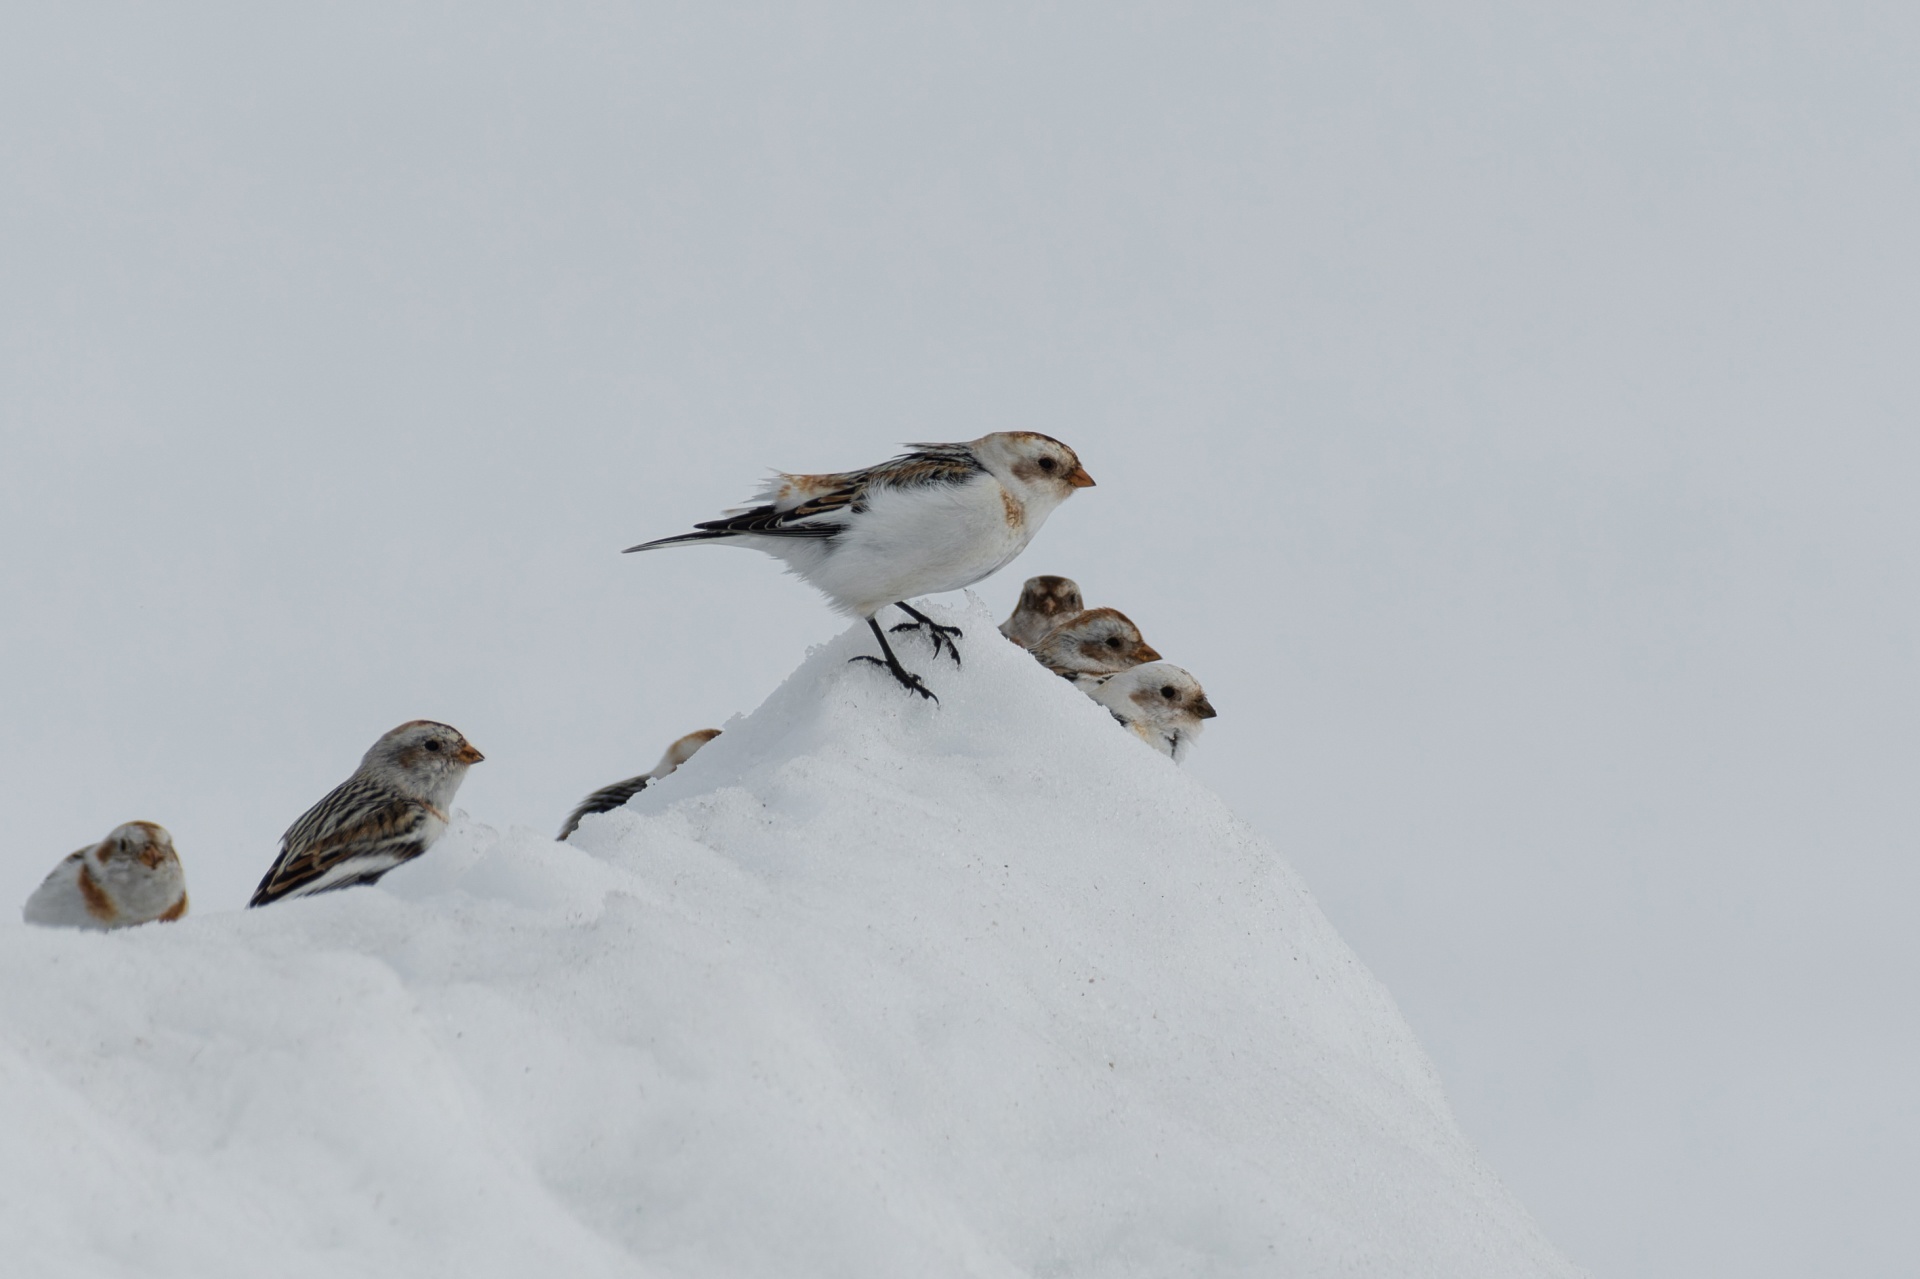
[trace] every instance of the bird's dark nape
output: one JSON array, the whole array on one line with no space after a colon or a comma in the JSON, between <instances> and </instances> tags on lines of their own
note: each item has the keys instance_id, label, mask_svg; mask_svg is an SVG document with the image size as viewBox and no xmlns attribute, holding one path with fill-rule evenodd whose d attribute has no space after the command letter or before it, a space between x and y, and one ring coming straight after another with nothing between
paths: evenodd
<instances>
[{"instance_id":1,"label":"bird's dark nape","mask_svg":"<svg viewBox=\"0 0 1920 1279\"><path fill-rule=\"evenodd\" d=\"M926 630L931 637L936 658L944 647L958 667L962 662L954 640L963 635L961 628L936 623L929 617L903 602L896 602L895 606L916 620L891 627L894 633L919 630Z\"/></svg>"},{"instance_id":2,"label":"bird's dark nape","mask_svg":"<svg viewBox=\"0 0 1920 1279\"><path fill-rule=\"evenodd\" d=\"M857 662L867 662L882 666L889 670L903 687L937 703L939 699L923 682L918 676L906 670L897 659L876 619L869 616L868 623L882 650L884 658L862 655L849 659L850 663Z\"/></svg>"}]
</instances>

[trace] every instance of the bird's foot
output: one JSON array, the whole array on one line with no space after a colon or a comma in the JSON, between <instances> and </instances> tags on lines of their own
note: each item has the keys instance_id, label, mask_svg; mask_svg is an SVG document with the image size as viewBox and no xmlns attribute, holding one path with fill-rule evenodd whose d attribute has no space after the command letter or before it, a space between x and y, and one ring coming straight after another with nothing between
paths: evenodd
<instances>
[{"instance_id":1,"label":"bird's foot","mask_svg":"<svg viewBox=\"0 0 1920 1279\"><path fill-rule=\"evenodd\" d=\"M925 630L933 642L934 653L937 658L944 648L958 667L962 662L955 640L963 635L962 628L939 624L924 616L915 613L917 620L895 625L891 629L894 633Z\"/></svg>"},{"instance_id":2,"label":"bird's foot","mask_svg":"<svg viewBox=\"0 0 1920 1279\"><path fill-rule=\"evenodd\" d=\"M849 659L849 663L866 662L881 666L888 670L902 686L938 704L939 699L924 683L918 676L907 670L896 662L868 655L861 655Z\"/></svg>"}]
</instances>

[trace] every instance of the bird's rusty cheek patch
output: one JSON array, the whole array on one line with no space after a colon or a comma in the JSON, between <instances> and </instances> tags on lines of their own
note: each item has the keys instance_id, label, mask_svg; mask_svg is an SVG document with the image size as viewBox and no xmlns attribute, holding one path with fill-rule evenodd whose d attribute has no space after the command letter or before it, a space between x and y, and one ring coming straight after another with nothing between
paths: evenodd
<instances>
[{"instance_id":1,"label":"bird's rusty cheek patch","mask_svg":"<svg viewBox=\"0 0 1920 1279\"><path fill-rule=\"evenodd\" d=\"M157 917L160 922L174 922L185 916L188 910L189 902L188 896L184 891L178 901L165 912Z\"/></svg>"},{"instance_id":2,"label":"bird's rusty cheek patch","mask_svg":"<svg viewBox=\"0 0 1920 1279\"><path fill-rule=\"evenodd\" d=\"M83 865L76 881L88 913L101 921L111 922L117 914L112 902L102 887L94 878L90 867Z\"/></svg>"}]
</instances>

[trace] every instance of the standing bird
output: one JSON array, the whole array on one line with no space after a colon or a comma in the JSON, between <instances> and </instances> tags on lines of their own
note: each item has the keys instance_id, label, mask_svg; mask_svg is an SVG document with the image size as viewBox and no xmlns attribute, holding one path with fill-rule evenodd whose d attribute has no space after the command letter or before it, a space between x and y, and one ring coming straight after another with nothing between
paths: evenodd
<instances>
[{"instance_id":1,"label":"standing bird","mask_svg":"<svg viewBox=\"0 0 1920 1279\"><path fill-rule=\"evenodd\" d=\"M1032 648L1033 656L1049 669L1088 692L1103 678L1140 664L1158 661L1161 655L1147 644L1137 626L1123 614L1109 607L1081 612L1058 625Z\"/></svg>"},{"instance_id":2,"label":"standing bird","mask_svg":"<svg viewBox=\"0 0 1920 1279\"><path fill-rule=\"evenodd\" d=\"M998 627L1003 636L1030 650L1056 625L1084 609L1080 588L1072 579L1050 575L1027 578L1015 611Z\"/></svg>"},{"instance_id":3,"label":"standing bird","mask_svg":"<svg viewBox=\"0 0 1920 1279\"><path fill-rule=\"evenodd\" d=\"M629 552L691 542L730 540L767 552L826 595L835 610L867 620L884 656L855 658L885 666L905 688L937 702L931 690L898 662L875 616L891 603L913 619L893 630L926 630L938 655L944 645L958 665L958 628L940 625L903 602L910 597L964 588L998 571L1023 551L1051 512L1077 489L1094 485L1072 449L1051 437L1031 432L1001 432L965 443L909 445L912 451L863 471L814 475L779 474L753 501L761 504L730 510L724 518L695 524L698 531L628 547Z\"/></svg>"},{"instance_id":4,"label":"standing bird","mask_svg":"<svg viewBox=\"0 0 1920 1279\"><path fill-rule=\"evenodd\" d=\"M102 841L66 856L28 899L22 915L27 924L100 930L128 927L154 921L175 921L187 914L188 902L184 874L168 831L154 822L136 821L120 825Z\"/></svg>"},{"instance_id":5,"label":"standing bird","mask_svg":"<svg viewBox=\"0 0 1920 1279\"><path fill-rule=\"evenodd\" d=\"M456 729L434 721L416 720L395 727L368 749L355 773L306 812L283 836L280 853L254 893L249 907L378 881L388 871L424 853L445 832L448 808L470 766L485 758Z\"/></svg>"},{"instance_id":6,"label":"standing bird","mask_svg":"<svg viewBox=\"0 0 1920 1279\"><path fill-rule=\"evenodd\" d=\"M1114 718L1162 754L1178 762L1183 761L1205 720L1217 715L1197 680L1182 668L1167 662L1152 662L1121 671L1105 680L1089 694L1112 713Z\"/></svg>"},{"instance_id":7,"label":"standing bird","mask_svg":"<svg viewBox=\"0 0 1920 1279\"><path fill-rule=\"evenodd\" d=\"M562 841L568 839L585 815L606 812L623 806L651 783L668 776L720 733L718 729L704 729L685 735L671 744L654 769L647 773L602 788L592 793L570 812L557 838Z\"/></svg>"}]
</instances>

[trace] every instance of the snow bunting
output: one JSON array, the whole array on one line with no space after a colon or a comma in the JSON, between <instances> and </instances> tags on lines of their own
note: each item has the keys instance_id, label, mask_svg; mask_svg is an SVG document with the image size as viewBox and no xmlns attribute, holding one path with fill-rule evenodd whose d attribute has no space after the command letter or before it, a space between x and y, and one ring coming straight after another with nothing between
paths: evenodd
<instances>
[{"instance_id":1,"label":"snow bunting","mask_svg":"<svg viewBox=\"0 0 1920 1279\"><path fill-rule=\"evenodd\" d=\"M1031 648L1034 656L1044 665L1086 691L1104 677L1140 664L1158 661L1161 656L1145 642L1138 628L1123 614L1109 607L1079 612L1051 630Z\"/></svg>"},{"instance_id":2,"label":"snow bunting","mask_svg":"<svg viewBox=\"0 0 1920 1279\"><path fill-rule=\"evenodd\" d=\"M1111 676L1090 691L1090 695L1113 714L1114 718L1157 750L1180 763L1201 731L1202 722L1217 715L1197 680L1183 668L1160 661L1135 666Z\"/></svg>"},{"instance_id":3,"label":"snow bunting","mask_svg":"<svg viewBox=\"0 0 1920 1279\"><path fill-rule=\"evenodd\" d=\"M417 719L394 728L368 749L355 773L311 808L284 834L279 855L251 897L250 907L377 881L388 871L424 853L446 829L447 809L471 765L485 758L458 731L444 724Z\"/></svg>"},{"instance_id":4,"label":"snow bunting","mask_svg":"<svg viewBox=\"0 0 1920 1279\"><path fill-rule=\"evenodd\" d=\"M1016 610L998 627L1002 634L1022 647L1030 649L1056 625L1084 609L1080 588L1072 579L1056 576L1037 576L1026 580Z\"/></svg>"},{"instance_id":5,"label":"snow bunting","mask_svg":"<svg viewBox=\"0 0 1920 1279\"><path fill-rule=\"evenodd\" d=\"M731 540L769 553L826 595L835 610L867 620L885 657L855 658L885 666L903 686L929 699L934 693L900 664L875 616L890 603L914 619L893 630L926 630L938 655L944 645L957 664L959 628L939 625L904 602L912 597L964 588L998 571L1022 552L1051 512L1077 489L1094 485L1071 448L1048 436L1030 432L1000 432L965 443L910 445L912 451L862 471L813 475L780 474L752 500L758 505L732 509L724 518L695 524L698 531L628 547L629 552L691 542Z\"/></svg>"},{"instance_id":6,"label":"snow bunting","mask_svg":"<svg viewBox=\"0 0 1920 1279\"><path fill-rule=\"evenodd\" d=\"M672 743L652 771L602 788L585 798L568 816L557 838L564 841L576 830L583 817L589 814L608 812L624 805L648 785L669 775L721 732L716 729L705 729L683 736Z\"/></svg>"},{"instance_id":7,"label":"snow bunting","mask_svg":"<svg viewBox=\"0 0 1920 1279\"><path fill-rule=\"evenodd\" d=\"M27 901L22 916L30 924L100 930L128 927L154 921L174 921L187 914L188 900L184 875L169 832L153 822L135 821L119 826L98 844L76 851L61 861Z\"/></svg>"}]
</instances>

